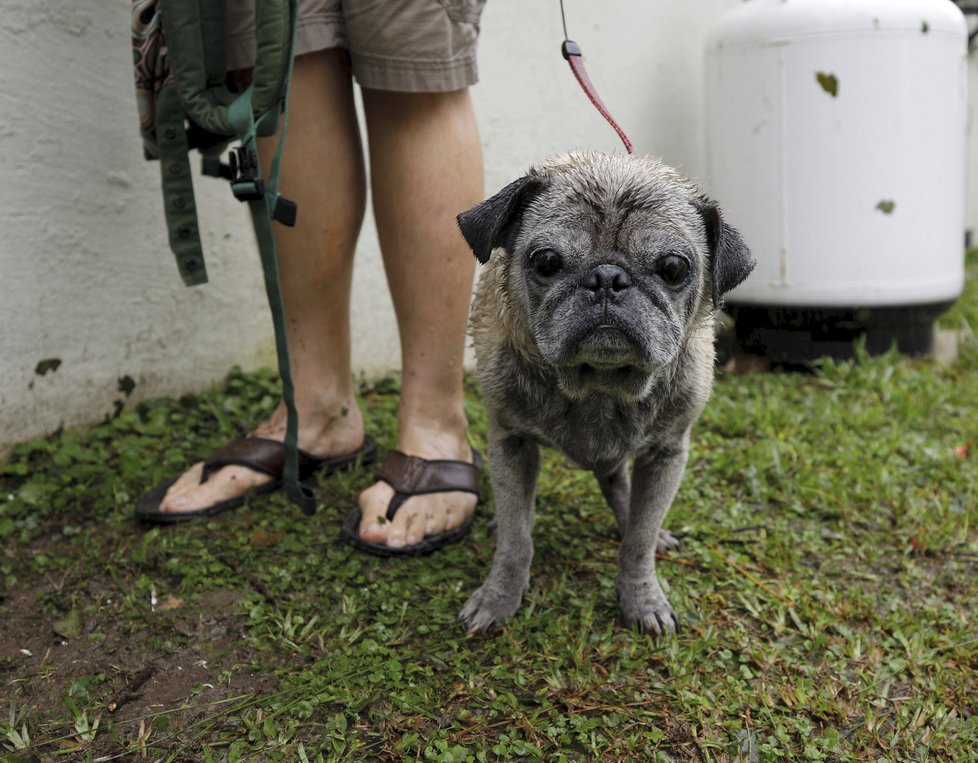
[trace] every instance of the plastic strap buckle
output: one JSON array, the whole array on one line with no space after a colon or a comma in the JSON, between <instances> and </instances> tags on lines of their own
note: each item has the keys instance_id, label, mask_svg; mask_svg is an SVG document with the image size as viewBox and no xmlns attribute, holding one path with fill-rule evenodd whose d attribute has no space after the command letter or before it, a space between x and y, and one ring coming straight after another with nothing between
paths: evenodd
<instances>
[{"instance_id":1,"label":"plastic strap buckle","mask_svg":"<svg viewBox=\"0 0 978 763\"><path fill-rule=\"evenodd\" d=\"M297 204L293 201L278 194L273 212L272 218L281 224L290 227L294 227L296 223L297 213Z\"/></svg>"},{"instance_id":2,"label":"plastic strap buckle","mask_svg":"<svg viewBox=\"0 0 978 763\"><path fill-rule=\"evenodd\" d=\"M264 196L264 182L260 179L244 180L231 183L231 189L233 194L239 201L248 202L261 200Z\"/></svg>"},{"instance_id":3,"label":"plastic strap buckle","mask_svg":"<svg viewBox=\"0 0 978 763\"><path fill-rule=\"evenodd\" d=\"M228 167L230 174L232 193L241 201L255 201L264 197L264 183L260 175L257 153L252 145L242 145L231 150Z\"/></svg>"},{"instance_id":4,"label":"plastic strap buckle","mask_svg":"<svg viewBox=\"0 0 978 763\"><path fill-rule=\"evenodd\" d=\"M227 180L232 180L232 175L230 165L222 162L216 157L206 156L202 158L201 169L202 175L223 178Z\"/></svg>"}]
</instances>

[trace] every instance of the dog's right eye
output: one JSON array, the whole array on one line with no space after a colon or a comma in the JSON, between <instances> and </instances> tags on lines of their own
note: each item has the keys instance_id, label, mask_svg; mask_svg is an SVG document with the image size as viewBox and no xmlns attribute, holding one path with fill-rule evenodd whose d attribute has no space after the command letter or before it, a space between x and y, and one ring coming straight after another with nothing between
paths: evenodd
<instances>
[{"instance_id":1,"label":"dog's right eye","mask_svg":"<svg viewBox=\"0 0 978 763\"><path fill-rule=\"evenodd\" d=\"M555 251L551 249L540 249L531 254L530 261L537 275L543 278L548 278L556 274L562 268L562 257Z\"/></svg>"}]
</instances>

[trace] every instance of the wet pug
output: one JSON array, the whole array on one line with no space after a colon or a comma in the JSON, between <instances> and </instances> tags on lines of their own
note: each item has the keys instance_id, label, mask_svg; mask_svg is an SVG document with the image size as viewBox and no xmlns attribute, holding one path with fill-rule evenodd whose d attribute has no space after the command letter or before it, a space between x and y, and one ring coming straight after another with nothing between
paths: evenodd
<instances>
[{"instance_id":1,"label":"wet pug","mask_svg":"<svg viewBox=\"0 0 978 763\"><path fill-rule=\"evenodd\" d=\"M531 533L541 445L558 448L579 466L593 472L615 516L622 540L616 588L625 622L655 636L676 631L678 622L656 576L655 551L679 545L661 526L683 477L692 429L711 393L714 359L714 314L724 294L747 278L756 263L738 232L724 222L716 205L676 171L652 159L578 152L553 158L457 218L463 235L484 268L470 316L479 378L490 417L488 448L497 519L497 549L488 577L466 602L458 618L468 632L480 632L516 613L528 585L533 550Z\"/></svg>"}]
</instances>

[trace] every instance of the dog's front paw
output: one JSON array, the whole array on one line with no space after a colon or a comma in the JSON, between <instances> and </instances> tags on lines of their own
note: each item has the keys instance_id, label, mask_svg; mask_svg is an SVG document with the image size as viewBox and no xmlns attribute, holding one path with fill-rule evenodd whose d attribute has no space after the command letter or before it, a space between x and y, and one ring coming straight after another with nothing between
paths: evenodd
<instances>
[{"instance_id":1,"label":"dog's front paw","mask_svg":"<svg viewBox=\"0 0 978 763\"><path fill-rule=\"evenodd\" d=\"M656 637L675 633L679 630L678 619L656 580L655 585L642 583L632 586L620 586L619 600L625 623L630 626L638 626L640 632Z\"/></svg>"},{"instance_id":2,"label":"dog's front paw","mask_svg":"<svg viewBox=\"0 0 978 763\"><path fill-rule=\"evenodd\" d=\"M663 529L658 530L656 553L663 553L678 550L682 546L678 537Z\"/></svg>"},{"instance_id":3,"label":"dog's front paw","mask_svg":"<svg viewBox=\"0 0 978 763\"><path fill-rule=\"evenodd\" d=\"M515 592L502 590L491 585L487 582L472 594L460 612L459 621L468 634L484 633L495 623L500 622L512 616L518 609L521 603L523 591L519 589Z\"/></svg>"}]
</instances>

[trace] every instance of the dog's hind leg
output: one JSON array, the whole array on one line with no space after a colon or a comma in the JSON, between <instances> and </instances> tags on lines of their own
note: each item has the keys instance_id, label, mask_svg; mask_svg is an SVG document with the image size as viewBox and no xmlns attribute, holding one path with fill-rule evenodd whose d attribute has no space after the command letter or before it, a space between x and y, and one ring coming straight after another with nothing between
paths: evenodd
<instances>
[{"instance_id":1,"label":"dog's hind leg","mask_svg":"<svg viewBox=\"0 0 978 763\"><path fill-rule=\"evenodd\" d=\"M606 502L613 510L620 537L624 538L629 515L630 487L628 475L627 461L619 465L617 469L610 473L595 471L594 473ZM680 541L676 536L661 527L658 533L656 551L661 553L678 550L681 545Z\"/></svg>"},{"instance_id":2,"label":"dog's hind leg","mask_svg":"<svg viewBox=\"0 0 978 763\"><path fill-rule=\"evenodd\" d=\"M678 537L661 527L658 532L656 549L657 553L664 553L670 551L675 551L681 548L681 542Z\"/></svg>"},{"instance_id":3,"label":"dog's hind leg","mask_svg":"<svg viewBox=\"0 0 978 763\"><path fill-rule=\"evenodd\" d=\"M624 537L627 527L629 512L630 488L627 459L614 470L609 473L598 471L593 471L606 502L613 510L620 537Z\"/></svg>"}]
</instances>

